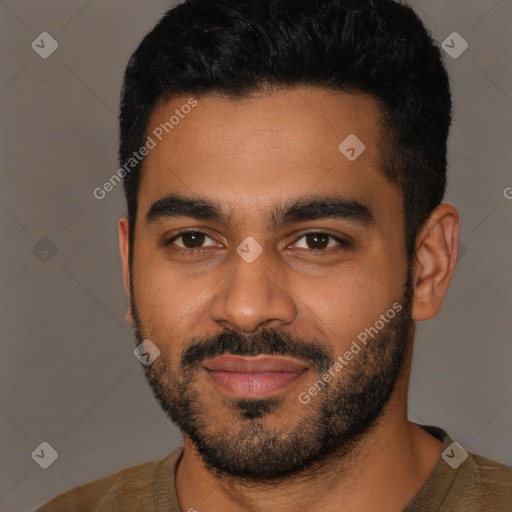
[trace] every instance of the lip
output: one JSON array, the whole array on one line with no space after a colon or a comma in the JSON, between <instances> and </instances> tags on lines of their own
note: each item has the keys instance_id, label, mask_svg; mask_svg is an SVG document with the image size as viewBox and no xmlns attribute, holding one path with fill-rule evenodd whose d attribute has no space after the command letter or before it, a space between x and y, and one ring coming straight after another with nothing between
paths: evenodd
<instances>
[{"instance_id":1,"label":"lip","mask_svg":"<svg viewBox=\"0 0 512 512\"><path fill-rule=\"evenodd\" d=\"M265 355L251 356L224 355L204 362L203 366L211 380L224 392L235 397L259 397L281 391L295 382L308 370L308 366L302 361L282 356L271 356Z\"/></svg>"},{"instance_id":2,"label":"lip","mask_svg":"<svg viewBox=\"0 0 512 512\"><path fill-rule=\"evenodd\" d=\"M243 373L252 373L273 372L286 371L290 372L299 371L307 368L307 364L299 360L283 356L264 355L252 356L224 355L207 361L203 365L206 369L214 371L236 372Z\"/></svg>"}]
</instances>

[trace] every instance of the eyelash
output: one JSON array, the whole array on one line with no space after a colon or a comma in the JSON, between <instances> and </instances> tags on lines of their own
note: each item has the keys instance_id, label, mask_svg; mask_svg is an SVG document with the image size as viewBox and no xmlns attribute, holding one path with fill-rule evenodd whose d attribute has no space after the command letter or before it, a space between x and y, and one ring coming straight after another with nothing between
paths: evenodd
<instances>
[{"instance_id":1,"label":"eyelash","mask_svg":"<svg viewBox=\"0 0 512 512\"><path fill-rule=\"evenodd\" d=\"M294 243L296 243L306 236L311 234L322 235L326 235L340 244L333 248L316 250L310 249L312 250L303 249L301 250L306 250L312 254L321 256L342 250L347 250L352 248L352 244L348 241L332 234L327 232L317 231L310 231L302 234ZM178 247L173 244L174 241L184 235L190 233L202 234L213 240L206 232L198 230L185 230L178 233L171 238L165 241L164 245L169 248L174 252L178 254L192 256L209 250L207 249L185 249Z\"/></svg>"}]
</instances>

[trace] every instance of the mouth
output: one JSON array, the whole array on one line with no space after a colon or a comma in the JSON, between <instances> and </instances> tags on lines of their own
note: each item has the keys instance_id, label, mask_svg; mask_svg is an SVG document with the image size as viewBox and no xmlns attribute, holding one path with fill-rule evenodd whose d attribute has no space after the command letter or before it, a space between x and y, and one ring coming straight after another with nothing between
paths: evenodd
<instances>
[{"instance_id":1,"label":"mouth","mask_svg":"<svg viewBox=\"0 0 512 512\"><path fill-rule=\"evenodd\" d=\"M266 355L250 356L224 355L204 362L203 366L210 380L225 393L234 397L260 397L281 391L293 384L307 372L308 368L304 361L282 356L272 356Z\"/></svg>"}]
</instances>

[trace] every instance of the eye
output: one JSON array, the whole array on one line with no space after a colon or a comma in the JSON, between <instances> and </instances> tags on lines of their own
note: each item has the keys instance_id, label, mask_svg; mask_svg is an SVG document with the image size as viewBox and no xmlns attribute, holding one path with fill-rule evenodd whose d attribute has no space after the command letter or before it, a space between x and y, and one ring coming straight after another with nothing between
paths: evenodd
<instances>
[{"instance_id":1,"label":"eye","mask_svg":"<svg viewBox=\"0 0 512 512\"><path fill-rule=\"evenodd\" d=\"M180 232L165 242L166 246L176 253L193 255L202 252L206 252L208 247L217 247L220 245L204 232L196 230L189 230ZM339 250L348 249L353 246L350 242L337 236L324 232L310 232L304 234L293 244L302 250L315 253L328 253ZM212 243L209 245L203 245L208 238Z\"/></svg>"},{"instance_id":2,"label":"eye","mask_svg":"<svg viewBox=\"0 0 512 512\"><path fill-rule=\"evenodd\" d=\"M191 253L203 251L203 247L216 247L216 242L204 232L198 231L183 231L173 237L165 242L165 246L170 246L172 250L181 253ZM206 239L210 239L214 243L208 246L203 246ZM181 239L180 243L176 242Z\"/></svg>"},{"instance_id":3,"label":"eye","mask_svg":"<svg viewBox=\"0 0 512 512\"><path fill-rule=\"evenodd\" d=\"M334 235L322 232L309 232L300 237L295 243L299 248L308 250L319 251L326 251L333 248L346 249L351 247L350 242ZM301 240L303 241L301 246Z\"/></svg>"}]
</instances>

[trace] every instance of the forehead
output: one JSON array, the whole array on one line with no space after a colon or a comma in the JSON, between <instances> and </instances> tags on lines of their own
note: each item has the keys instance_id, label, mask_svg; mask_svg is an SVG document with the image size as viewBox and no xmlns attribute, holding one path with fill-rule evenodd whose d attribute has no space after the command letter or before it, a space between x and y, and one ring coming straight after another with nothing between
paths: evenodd
<instances>
[{"instance_id":1,"label":"forehead","mask_svg":"<svg viewBox=\"0 0 512 512\"><path fill-rule=\"evenodd\" d=\"M139 210L143 215L155 201L168 194L206 197L232 207L250 207L271 201L275 207L281 200L334 193L365 202L389 203L396 206L399 193L381 172L381 118L378 103L369 96L336 92L315 88L298 88L257 94L239 101L214 95L177 97L157 108L151 117L145 134L155 142L145 159L139 189Z\"/></svg>"}]
</instances>

